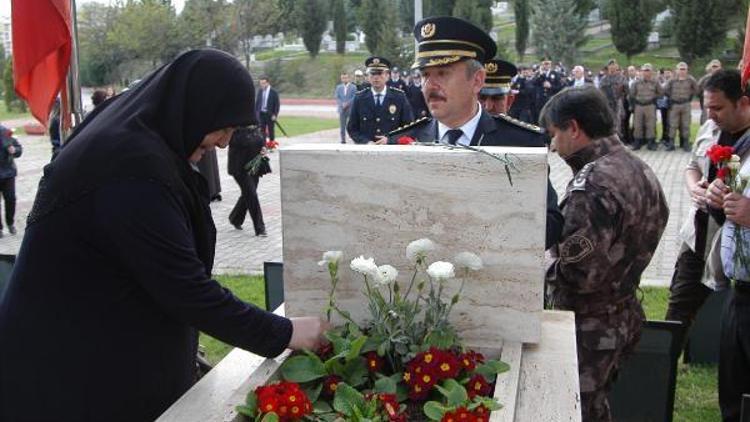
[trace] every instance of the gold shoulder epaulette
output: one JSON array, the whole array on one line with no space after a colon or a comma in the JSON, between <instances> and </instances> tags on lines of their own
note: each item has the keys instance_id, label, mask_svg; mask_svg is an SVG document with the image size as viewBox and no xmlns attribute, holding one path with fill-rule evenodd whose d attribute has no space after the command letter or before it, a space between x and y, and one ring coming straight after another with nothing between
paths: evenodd
<instances>
[{"instance_id":1,"label":"gold shoulder epaulette","mask_svg":"<svg viewBox=\"0 0 750 422\"><path fill-rule=\"evenodd\" d=\"M536 133L541 134L545 132L541 127L519 120L512 117L503 113L501 113L494 117L497 119L501 119L509 123L514 125Z\"/></svg>"},{"instance_id":2,"label":"gold shoulder epaulette","mask_svg":"<svg viewBox=\"0 0 750 422\"><path fill-rule=\"evenodd\" d=\"M390 86L388 88L398 92L405 93L402 89L396 87Z\"/></svg>"},{"instance_id":3,"label":"gold shoulder epaulette","mask_svg":"<svg viewBox=\"0 0 750 422\"><path fill-rule=\"evenodd\" d=\"M400 127L399 127L388 133L388 136L392 136L399 133L415 127L428 122L432 120L430 117L425 116L415 120Z\"/></svg>"},{"instance_id":4,"label":"gold shoulder epaulette","mask_svg":"<svg viewBox=\"0 0 750 422\"><path fill-rule=\"evenodd\" d=\"M355 95L359 95L366 92L371 88L368 87L366 88L364 88L356 92Z\"/></svg>"}]
</instances>

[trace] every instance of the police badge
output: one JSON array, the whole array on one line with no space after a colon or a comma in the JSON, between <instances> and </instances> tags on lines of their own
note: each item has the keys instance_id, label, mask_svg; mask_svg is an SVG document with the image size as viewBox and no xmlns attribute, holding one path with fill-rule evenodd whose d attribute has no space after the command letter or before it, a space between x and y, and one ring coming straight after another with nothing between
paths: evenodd
<instances>
[{"instance_id":1,"label":"police badge","mask_svg":"<svg viewBox=\"0 0 750 422\"><path fill-rule=\"evenodd\" d=\"M389 110L390 114L396 114L397 108L398 107L394 104L392 104L389 106Z\"/></svg>"},{"instance_id":2,"label":"police badge","mask_svg":"<svg viewBox=\"0 0 750 422\"><path fill-rule=\"evenodd\" d=\"M436 27L434 23L425 23L421 28L420 32L422 37L424 38L428 38L432 37L435 33Z\"/></svg>"}]
</instances>

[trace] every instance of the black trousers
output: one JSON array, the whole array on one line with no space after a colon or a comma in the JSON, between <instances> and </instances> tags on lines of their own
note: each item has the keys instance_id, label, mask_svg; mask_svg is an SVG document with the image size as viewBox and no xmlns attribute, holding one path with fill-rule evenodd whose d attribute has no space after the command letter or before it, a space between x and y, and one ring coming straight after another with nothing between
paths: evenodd
<instances>
[{"instance_id":1,"label":"black trousers","mask_svg":"<svg viewBox=\"0 0 750 422\"><path fill-rule=\"evenodd\" d=\"M740 422L741 403L743 393L750 393L750 282L742 286L736 286L723 312L721 326L719 372L719 400L723 422Z\"/></svg>"},{"instance_id":2,"label":"black trousers","mask_svg":"<svg viewBox=\"0 0 750 422\"><path fill-rule=\"evenodd\" d=\"M630 123L631 117L633 114L628 107L624 107L624 112L621 123L621 134L623 137L623 142L629 144L633 142L633 130Z\"/></svg>"},{"instance_id":3,"label":"black trousers","mask_svg":"<svg viewBox=\"0 0 750 422\"><path fill-rule=\"evenodd\" d=\"M254 230L256 235L265 232L265 226L257 192L257 188L259 181L259 177L249 175L248 173L242 172L243 173L232 175L240 188L241 194L229 215L229 219L230 223L237 226L241 226L244 222L247 213L249 213L253 222Z\"/></svg>"},{"instance_id":4,"label":"black trousers","mask_svg":"<svg viewBox=\"0 0 750 422\"><path fill-rule=\"evenodd\" d=\"M266 134L270 140L275 140L275 121L271 119L272 114L265 112L260 111L259 116L260 124L262 133Z\"/></svg>"},{"instance_id":5,"label":"black trousers","mask_svg":"<svg viewBox=\"0 0 750 422\"><path fill-rule=\"evenodd\" d=\"M702 255L697 254L689 248L685 248L678 257L671 282L668 307L665 319L682 322L686 333L700 308L711 293L711 289L701 283L705 262Z\"/></svg>"},{"instance_id":6,"label":"black trousers","mask_svg":"<svg viewBox=\"0 0 750 422\"><path fill-rule=\"evenodd\" d=\"M5 204L5 221L8 226L14 226L14 221L16 205L15 182L15 177L0 179L0 190L2 193L2 197ZM3 227L2 222L0 222L0 231Z\"/></svg>"},{"instance_id":7,"label":"black trousers","mask_svg":"<svg viewBox=\"0 0 750 422\"><path fill-rule=\"evenodd\" d=\"M661 139L663 140L667 140L669 136L669 108L660 108L662 109L658 109L661 115L662 127L662 135Z\"/></svg>"}]
</instances>

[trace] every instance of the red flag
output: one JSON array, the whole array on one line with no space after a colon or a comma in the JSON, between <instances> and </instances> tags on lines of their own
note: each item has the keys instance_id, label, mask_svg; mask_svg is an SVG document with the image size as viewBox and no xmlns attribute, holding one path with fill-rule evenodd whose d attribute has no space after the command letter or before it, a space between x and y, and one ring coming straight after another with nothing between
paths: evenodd
<instances>
[{"instance_id":1,"label":"red flag","mask_svg":"<svg viewBox=\"0 0 750 422\"><path fill-rule=\"evenodd\" d=\"M750 79L750 13L749 11L746 23L745 37L743 49L741 79L741 85L743 90L746 88L748 79Z\"/></svg>"},{"instance_id":2,"label":"red flag","mask_svg":"<svg viewBox=\"0 0 750 422\"><path fill-rule=\"evenodd\" d=\"M46 126L49 114L56 96L63 86L70 65L72 43L71 34L71 12L69 0L12 0L12 21L13 59L15 90L18 95L26 100L31 110L32 115Z\"/></svg>"}]
</instances>

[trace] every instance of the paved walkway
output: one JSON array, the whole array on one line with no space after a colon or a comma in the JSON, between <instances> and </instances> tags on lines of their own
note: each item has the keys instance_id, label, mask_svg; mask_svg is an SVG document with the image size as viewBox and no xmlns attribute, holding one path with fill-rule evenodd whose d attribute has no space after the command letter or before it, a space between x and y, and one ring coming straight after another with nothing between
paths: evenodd
<instances>
[{"instance_id":1,"label":"paved walkway","mask_svg":"<svg viewBox=\"0 0 750 422\"><path fill-rule=\"evenodd\" d=\"M220 169L223 201L212 203L212 209L218 232L218 237L215 270L218 274L261 273L263 261L277 261L282 259L280 191L278 152L271 155L271 165L275 172L262 178L258 188L268 234L266 238L254 237L249 217L244 231L236 230L228 223L228 214L239 195L239 189L231 177L226 173L226 150L220 150L218 154ZM684 152L642 151L638 155L649 163L661 180L670 204L671 214L666 232L651 264L644 275L644 284L668 285L679 246L677 239L678 230L689 205L689 199L682 183L682 172L690 154ZM24 231L26 217L32 205L43 166L48 162L50 155L50 146L46 137L19 136L20 141L24 147L24 154L17 162L19 173L17 180L17 227L20 233L14 237L6 234L0 241L0 253L17 254ZM290 139L280 138L281 145L334 142L338 139L338 129L332 129ZM550 157L552 184L561 193L571 176L570 170L554 153ZM23 123L7 121L10 126ZM623 175L623 181L627 183L627 175Z\"/></svg>"}]
</instances>

